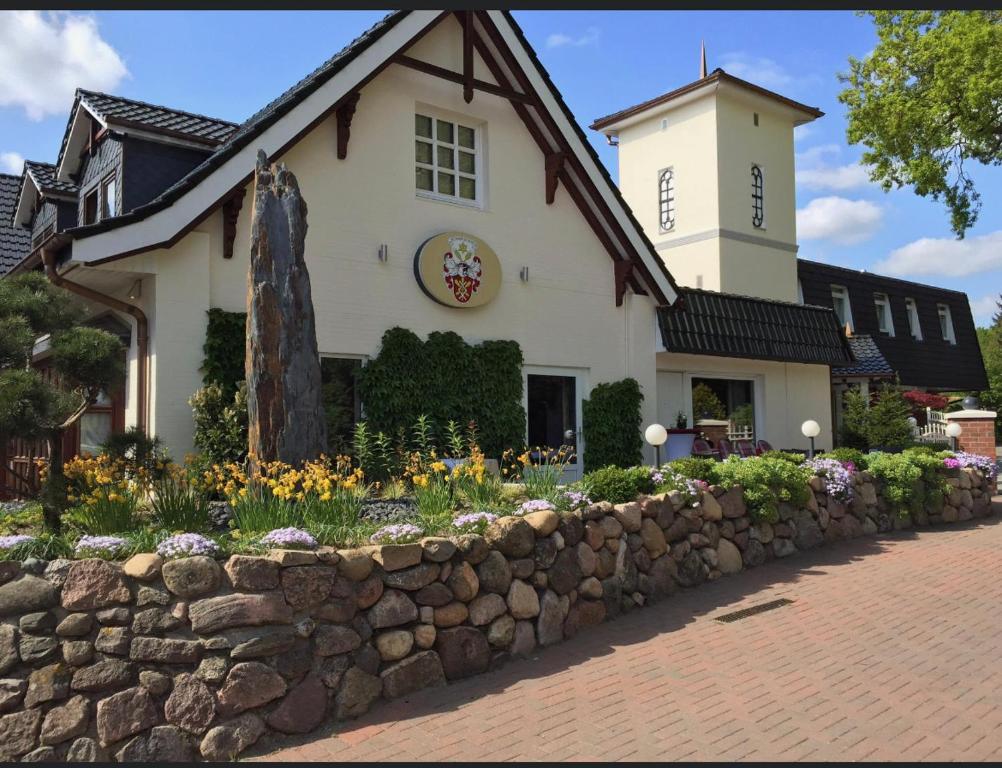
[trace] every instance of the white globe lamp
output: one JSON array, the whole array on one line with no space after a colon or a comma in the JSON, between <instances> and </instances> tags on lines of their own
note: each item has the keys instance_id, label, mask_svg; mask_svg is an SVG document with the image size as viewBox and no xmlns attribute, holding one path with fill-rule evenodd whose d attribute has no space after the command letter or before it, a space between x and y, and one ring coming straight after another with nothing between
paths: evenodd
<instances>
[{"instance_id":1,"label":"white globe lamp","mask_svg":"<svg viewBox=\"0 0 1002 768\"><path fill-rule=\"evenodd\" d=\"M660 467L660 450L662 445L667 441L668 435L666 428L660 424L654 423L647 427L644 434L645 440L651 445L655 447L656 457L656 467Z\"/></svg>"},{"instance_id":2,"label":"white globe lamp","mask_svg":"<svg viewBox=\"0 0 1002 768\"><path fill-rule=\"evenodd\" d=\"M961 424L952 420L946 427L945 430L946 435L951 438L954 452L958 450L958 439L963 431Z\"/></svg>"},{"instance_id":3,"label":"white globe lamp","mask_svg":"<svg viewBox=\"0 0 1002 768\"><path fill-rule=\"evenodd\" d=\"M821 430L820 424L814 420L806 420L801 427L802 434L810 439L810 445L809 458L813 458L815 451L814 439L820 434Z\"/></svg>"}]
</instances>

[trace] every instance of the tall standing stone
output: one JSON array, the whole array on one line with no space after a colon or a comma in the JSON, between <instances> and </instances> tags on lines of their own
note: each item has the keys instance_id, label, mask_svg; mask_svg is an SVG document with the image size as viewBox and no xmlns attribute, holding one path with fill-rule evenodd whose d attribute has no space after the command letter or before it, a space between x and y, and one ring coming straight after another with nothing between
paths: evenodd
<instances>
[{"instance_id":1,"label":"tall standing stone","mask_svg":"<svg viewBox=\"0 0 1002 768\"><path fill-rule=\"evenodd\" d=\"M321 396L321 375L310 280L304 257L307 208L294 175L282 164L272 167L263 151L259 151L255 176L255 194L251 238L251 260L248 278L248 302L246 367L249 425L249 454L254 462L279 460L293 464L316 458L326 449L326 425Z\"/></svg>"}]
</instances>

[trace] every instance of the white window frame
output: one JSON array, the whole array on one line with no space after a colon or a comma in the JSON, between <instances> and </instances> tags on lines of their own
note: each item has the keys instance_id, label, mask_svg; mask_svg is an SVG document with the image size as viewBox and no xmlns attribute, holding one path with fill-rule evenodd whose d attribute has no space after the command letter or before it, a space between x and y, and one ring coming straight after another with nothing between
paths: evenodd
<instances>
[{"instance_id":1,"label":"white window frame","mask_svg":"<svg viewBox=\"0 0 1002 768\"><path fill-rule=\"evenodd\" d=\"M954 326L952 320L952 314L949 305L941 303L937 303L937 309L940 321L941 334L944 340L954 345L957 343L956 339Z\"/></svg>"},{"instance_id":2,"label":"white window frame","mask_svg":"<svg viewBox=\"0 0 1002 768\"><path fill-rule=\"evenodd\" d=\"M657 177L658 187L658 209L657 213L659 232L664 233L672 232L675 228L677 217L677 191L675 170L673 166L669 166L658 171ZM669 226L665 227L663 223L662 214L662 183L666 174L670 174L670 185L668 190L668 194L671 202L670 213L671 213Z\"/></svg>"},{"instance_id":3,"label":"white window frame","mask_svg":"<svg viewBox=\"0 0 1002 768\"><path fill-rule=\"evenodd\" d=\"M415 192L417 197L439 201L476 209L485 209L484 141L485 133L483 121L477 120L460 115L449 114L417 105L415 109L415 124L417 115L432 119L432 138L417 135L416 124L412 132L412 144L421 141L432 145L432 164L419 163L414 155L412 163L413 168L426 168L432 172L433 190L424 190L417 188L415 180ZM455 168L442 170L455 176L456 194L452 195L438 192L438 146L452 147ZM460 126L472 129L474 133L474 174L459 171L459 155L458 130ZM474 179L476 186L476 196L473 200L459 196L459 182L461 177ZM453 124L453 144L437 140L437 121ZM469 152L467 148L461 150Z\"/></svg>"},{"instance_id":4,"label":"white window frame","mask_svg":"<svg viewBox=\"0 0 1002 768\"><path fill-rule=\"evenodd\" d=\"M881 333L885 333L891 337L895 337L895 331L891 309L890 298L887 294L879 292L874 292L874 304L877 315L878 329Z\"/></svg>"},{"instance_id":5,"label":"white window frame","mask_svg":"<svg viewBox=\"0 0 1002 768\"><path fill-rule=\"evenodd\" d=\"M753 205L752 218L753 228L765 231L767 222L765 202L765 178L764 167L759 163L752 163L750 167L750 173L752 176L752 201ZM759 223L755 224L755 210L756 204L754 180L754 173L757 169L761 179L761 217Z\"/></svg>"},{"instance_id":6,"label":"white window frame","mask_svg":"<svg viewBox=\"0 0 1002 768\"><path fill-rule=\"evenodd\" d=\"M840 301L844 302L844 319L840 317L840 323L843 328L848 324L850 331L854 331L854 324L852 316L851 303L849 297L849 291L845 286L831 283L830 287L833 303L833 308L838 316L838 310L835 305Z\"/></svg>"},{"instance_id":7,"label":"white window frame","mask_svg":"<svg viewBox=\"0 0 1002 768\"><path fill-rule=\"evenodd\" d=\"M909 325L909 331L912 338L917 341L923 341L923 336L915 299L906 297L905 302Z\"/></svg>"}]
</instances>

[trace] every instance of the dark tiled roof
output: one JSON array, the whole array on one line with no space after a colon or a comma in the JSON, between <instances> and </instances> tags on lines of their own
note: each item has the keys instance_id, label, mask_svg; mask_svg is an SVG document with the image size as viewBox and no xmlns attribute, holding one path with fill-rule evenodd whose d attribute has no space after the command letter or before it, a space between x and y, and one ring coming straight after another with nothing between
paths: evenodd
<instances>
[{"instance_id":1,"label":"dark tiled roof","mask_svg":"<svg viewBox=\"0 0 1002 768\"><path fill-rule=\"evenodd\" d=\"M682 288L682 306L658 309L658 318L664 345L669 352L748 358L815 364L844 365L854 362L846 339L832 309L694 289Z\"/></svg>"},{"instance_id":2,"label":"dark tiled roof","mask_svg":"<svg viewBox=\"0 0 1002 768\"><path fill-rule=\"evenodd\" d=\"M831 284L843 285L848 291L855 334L870 336L903 385L919 388L946 391L978 391L987 389L987 378L967 295L962 292L798 258L798 273L805 302L832 308ZM874 300L875 291L888 295L895 335L891 336L879 330ZM956 345L942 339L937 304L946 304L950 309ZM915 300L923 341L912 339L905 298Z\"/></svg>"},{"instance_id":3,"label":"dark tiled roof","mask_svg":"<svg viewBox=\"0 0 1002 768\"><path fill-rule=\"evenodd\" d=\"M883 355L872 337L866 333L862 335L854 335L848 338L849 346L856 361L854 365L843 367L833 368L832 374L839 376L860 376L873 377L894 376L894 371Z\"/></svg>"},{"instance_id":4,"label":"dark tiled roof","mask_svg":"<svg viewBox=\"0 0 1002 768\"><path fill-rule=\"evenodd\" d=\"M20 228L14 228L11 224L15 207L16 208L22 177L4 174L0 174L0 276L5 275L26 257L30 248L30 231Z\"/></svg>"},{"instance_id":5,"label":"dark tiled roof","mask_svg":"<svg viewBox=\"0 0 1002 768\"><path fill-rule=\"evenodd\" d=\"M56 178L57 167L51 164L29 160L25 162L26 168L28 173L39 190L43 193L62 195L76 196L79 190L79 186L71 182L61 181Z\"/></svg>"},{"instance_id":6,"label":"dark tiled roof","mask_svg":"<svg viewBox=\"0 0 1002 768\"><path fill-rule=\"evenodd\" d=\"M227 139L237 128L237 124L227 121L107 94L78 89L81 103L85 104L90 110L108 122L140 127L151 131L166 133L212 145L218 145Z\"/></svg>"},{"instance_id":7,"label":"dark tiled roof","mask_svg":"<svg viewBox=\"0 0 1002 768\"><path fill-rule=\"evenodd\" d=\"M639 104L626 108L617 112L594 120L590 127L594 130L599 130L646 110L669 102L708 84L719 81L730 82L788 106L811 115L815 118L821 117L824 113L816 108L805 105L727 73L722 68L717 68L708 76Z\"/></svg>"},{"instance_id":8,"label":"dark tiled roof","mask_svg":"<svg viewBox=\"0 0 1002 768\"><path fill-rule=\"evenodd\" d=\"M84 237L141 220L154 213L169 206L242 149L256 137L319 88L400 21L409 11L394 11L382 19L319 67L232 131L220 146L200 164L174 184L148 203L134 209L127 214L71 230L75 237Z\"/></svg>"}]
</instances>

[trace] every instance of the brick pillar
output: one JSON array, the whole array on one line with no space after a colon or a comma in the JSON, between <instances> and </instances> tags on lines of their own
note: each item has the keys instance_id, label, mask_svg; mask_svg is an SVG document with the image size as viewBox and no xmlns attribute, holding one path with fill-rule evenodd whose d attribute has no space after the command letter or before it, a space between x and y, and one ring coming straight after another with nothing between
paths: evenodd
<instances>
[{"instance_id":1,"label":"brick pillar","mask_svg":"<svg viewBox=\"0 0 1002 768\"><path fill-rule=\"evenodd\" d=\"M727 438L729 424L728 420L702 419L696 422L695 426L702 432L703 436L715 446L721 438Z\"/></svg>"},{"instance_id":2,"label":"brick pillar","mask_svg":"<svg viewBox=\"0 0 1002 768\"><path fill-rule=\"evenodd\" d=\"M951 423L956 422L962 427L962 432L958 439L959 450L971 453L990 457L994 459L996 455L995 438L995 421L997 414L993 411L971 410L963 410L944 414L946 419Z\"/></svg>"}]
</instances>

